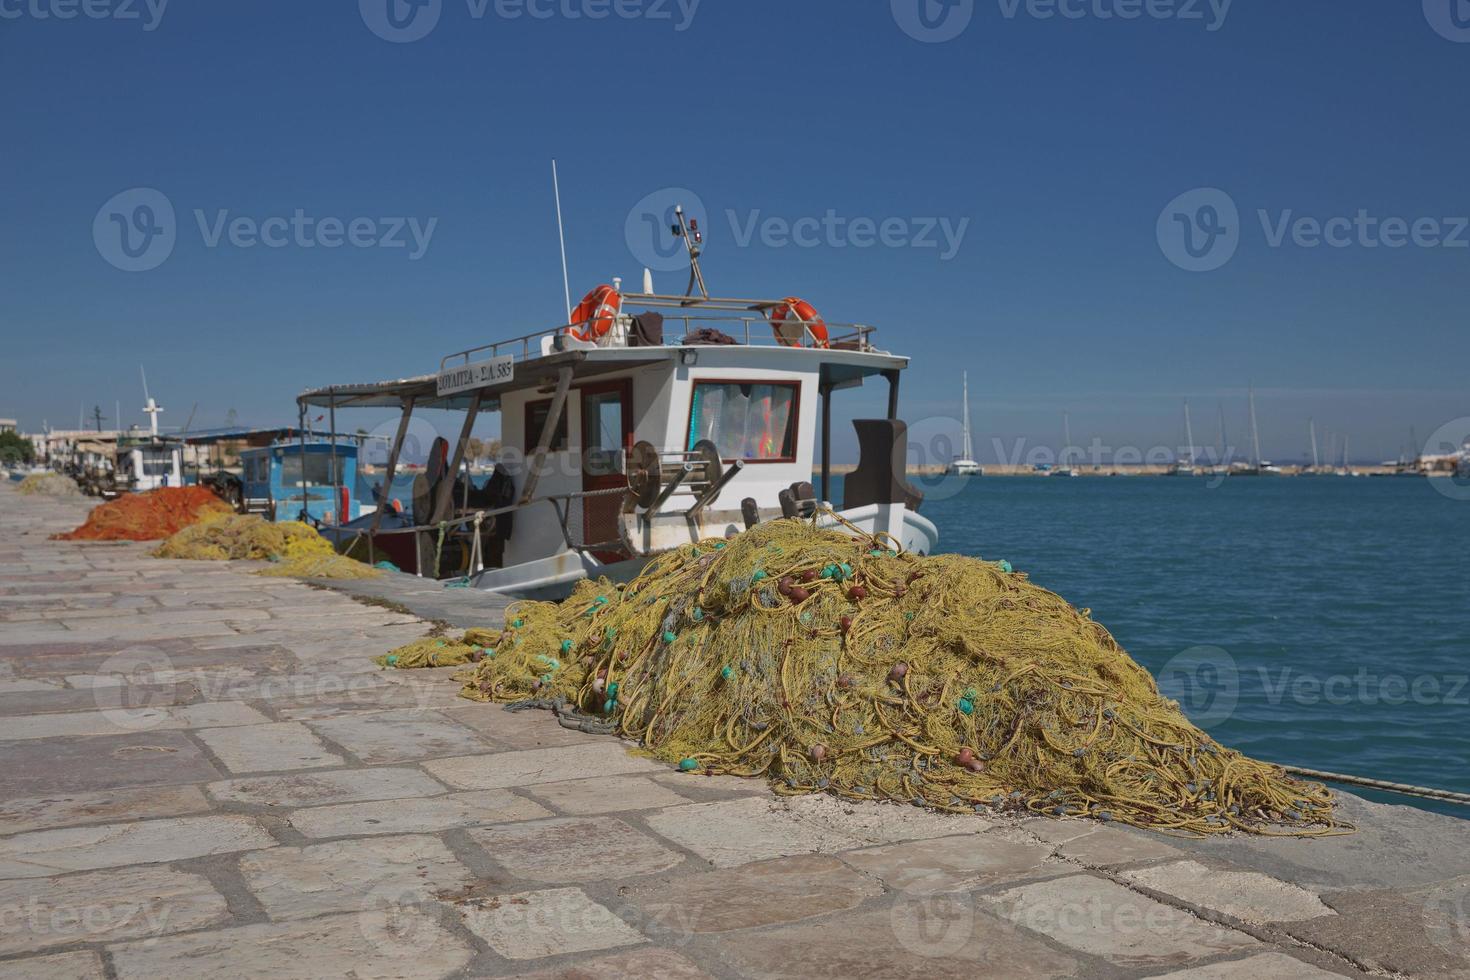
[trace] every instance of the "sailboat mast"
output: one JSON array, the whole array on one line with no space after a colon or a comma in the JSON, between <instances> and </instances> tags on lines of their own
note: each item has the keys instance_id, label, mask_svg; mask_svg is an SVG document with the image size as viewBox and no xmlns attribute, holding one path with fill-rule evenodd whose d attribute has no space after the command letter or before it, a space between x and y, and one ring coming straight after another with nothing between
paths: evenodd
<instances>
[{"instance_id":1,"label":"sailboat mast","mask_svg":"<svg viewBox=\"0 0 1470 980\"><path fill-rule=\"evenodd\" d=\"M1313 470L1316 471L1320 466L1320 462L1317 437L1314 419L1309 418L1309 426L1311 441L1313 464Z\"/></svg>"},{"instance_id":2,"label":"sailboat mast","mask_svg":"<svg viewBox=\"0 0 1470 980\"><path fill-rule=\"evenodd\" d=\"M1261 462L1261 456L1256 412L1253 387L1249 391L1249 410L1252 433L1253 456L1252 463L1259 469Z\"/></svg>"},{"instance_id":3,"label":"sailboat mast","mask_svg":"<svg viewBox=\"0 0 1470 980\"><path fill-rule=\"evenodd\" d=\"M1064 445L1062 451L1062 461L1065 467L1069 456L1072 442L1070 432L1069 412L1064 412Z\"/></svg>"},{"instance_id":4,"label":"sailboat mast","mask_svg":"<svg viewBox=\"0 0 1470 980\"><path fill-rule=\"evenodd\" d=\"M968 403L968 376L966 371L963 376L963 460L974 460L972 440L970 413Z\"/></svg>"},{"instance_id":5,"label":"sailboat mast","mask_svg":"<svg viewBox=\"0 0 1470 980\"><path fill-rule=\"evenodd\" d=\"M1189 402L1185 400L1184 405L1184 409L1188 447L1188 461L1191 467L1195 464L1195 450L1192 431L1192 424L1190 414Z\"/></svg>"}]
</instances>

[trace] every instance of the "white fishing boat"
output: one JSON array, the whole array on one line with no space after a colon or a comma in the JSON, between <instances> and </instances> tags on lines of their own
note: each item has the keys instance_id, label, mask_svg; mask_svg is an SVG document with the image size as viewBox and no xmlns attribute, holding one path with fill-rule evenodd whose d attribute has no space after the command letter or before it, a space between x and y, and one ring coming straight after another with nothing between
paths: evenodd
<instances>
[{"instance_id":1,"label":"white fishing boat","mask_svg":"<svg viewBox=\"0 0 1470 980\"><path fill-rule=\"evenodd\" d=\"M983 468L974 458L970 413L968 401L968 374L964 371L963 376L962 415L962 444L960 457L952 461L947 471L948 475L963 476L983 476Z\"/></svg>"},{"instance_id":2,"label":"white fishing boat","mask_svg":"<svg viewBox=\"0 0 1470 980\"><path fill-rule=\"evenodd\" d=\"M936 550L938 529L917 511L923 495L906 481L906 424L898 418L899 381L909 358L881 349L871 325L829 323L802 299L725 299L709 296L700 265L702 237L679 209L676 230L688 249L692 276L686 295L658 295L646 269L642 292L625 293L618 278L591 291L562 324L447 354L435 373L401 380L313 389L299 396L300 411L324 407L333 415L344 409L394 409L400 417L380 491L385 507L331 531L343 552L369 561L392 560L400 569L428 577L462 577L472 588L521 596L561 596L584 577L630 578L656 556L698 540L730 536L761 521L801 515L923 554ZM887 417L855 421L860 463L844 480L841 501L833 500L831 477L833 396L871 380L887 383ZM437 439L408 506L390 497L410 417L429 408L463 413L457 438ZM489 482L479 487L463 473L466 446L478 418L498 412L502 452Z\"/></svg>"}]
</instances>

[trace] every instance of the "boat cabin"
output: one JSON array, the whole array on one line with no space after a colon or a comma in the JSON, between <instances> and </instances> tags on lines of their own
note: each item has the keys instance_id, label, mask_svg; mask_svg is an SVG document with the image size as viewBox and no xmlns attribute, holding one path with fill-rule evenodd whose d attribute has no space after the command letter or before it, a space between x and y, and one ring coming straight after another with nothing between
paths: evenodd
<instances>
[{"instance_id":1,"label":"boat cabin","mask_svg":"<svg viewBox=\"0 0 1470 980\"><path fill-rule=\"evenodd\" d=\"M696 262L699 295L623 294L616 283L593 291L564 325L449 354L434 374L374 384L338 385L306 392L297 399L301 410L390 409L400 414L397 436L389 455L385 486L391 486L411 416L424 408L462 411L461 430L438 440L415 486L412 509L383 510L330 533L343 551L373 563L386 558L403 570L434 577L465 576L474 588L523 596L556 597L584 576L632 577L654 555L702 539L732 535L763 520L803 515L890 539L909 550L932 552L939 537L933 524L916 512L923 495L905 482L906 429L897 416L899 380L908 358L879 349L869 325L828 323L802 300L715 299L704 294ZM873 380L887 386L888 417L855 422L863 460L845 481L843 501L832 503L830 453L833 394ZM464 468L466 445L479 415L498 412L502 450L489 481L477 484Z\"/></svg>"},{"instance_id":2,"label":"boat cabin","mask_svg":"<svg viewBox=\"0 0 1470 980\"><path fill-rule=\"evenodd\" d=\"M212 470L198 474L198 483L208 486L242 513L256 513L272 521L301 521L315 525L334 525L348 522L374 510L374 503L362 501L357 493L359 441L352 437L310 434L303 428L286 427L258 428L228 427L195 433L187 437L188 444L214 450ZM225 467L225 445L235 446L239 462L238 471Z\"/></svg>"}]
</instances>

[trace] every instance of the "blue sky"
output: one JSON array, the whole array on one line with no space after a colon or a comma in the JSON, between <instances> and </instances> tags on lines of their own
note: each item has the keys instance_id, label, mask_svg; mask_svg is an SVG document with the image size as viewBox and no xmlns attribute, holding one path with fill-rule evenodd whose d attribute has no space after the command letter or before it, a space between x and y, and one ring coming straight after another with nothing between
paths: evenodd
<instances>
[{"instance_id":1,"label":"blue sky","mask_svg":"<svg viewBox=\"0 0 1470 980\"><path fill-rule=\"evenodd\" d=\"M1469 410L1470 230L1465 175L1470 158L1470 8L1454 21L1449 1L1240 0L1063 0L987 0L927 7L928 36L915 0L444 0L421 39L393 43L384 0L224 3L89 1L97 15L60 19L68 0L0 0L1 181L0 412L29 427L74 425L81 402L141 423L140 362L174 426L197 404L195 426L290 419L302 387L431 371L446 352L559 323L563 304L548 164L559 159L574 293L617 275L636 283L646 259L628 245L644 200L686 187L704 207L710 287L726 295L803 295L832 320L876 323L886 346L913 356L902 410L911 421L956 414L961 369L969 370L978 447L1059 444L1064 410L1077 440L1146 447L1182 443L1181 400L1192 399L1198 443L1215 442L1222 403L1233 443L1245 442L1245 386L1257 386L1265 453L1289 461L1306 452L1309 415L1325 430L1350 433L1355 458L1385 458ZM129 273L110 214L133 215L139 187L157 190L175 213L170 252L154 268ZM1217 188L1238 215L1215 243L1198 192ZM1355 219L1327 246L1297 220ZM1197 272L1169 229L1214 249ZM848 415L879 408L877 388L837 400ZM660 288L683 289L682 275L659 271ZM284 245L259 245L252 228Z\"/></svg>"}]
</instances>

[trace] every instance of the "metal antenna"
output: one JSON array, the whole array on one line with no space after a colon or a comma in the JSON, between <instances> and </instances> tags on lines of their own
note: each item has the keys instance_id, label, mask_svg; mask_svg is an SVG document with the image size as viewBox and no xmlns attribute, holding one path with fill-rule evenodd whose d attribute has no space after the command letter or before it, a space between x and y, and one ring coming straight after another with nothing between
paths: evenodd
<instances>
[{"instance_id":1,"label":"metal antenna","mask_svg":"<svg viewBox=\"0 0 1470 980\"><path fill-rule=\"evenodd\" d=\"M552 160L552 164L554 189L564 284L564 291L567 322L570 323L572 311L570 297L569 278L559 186L559 179L556 160Z\"/></svg>"}]
</instances>

